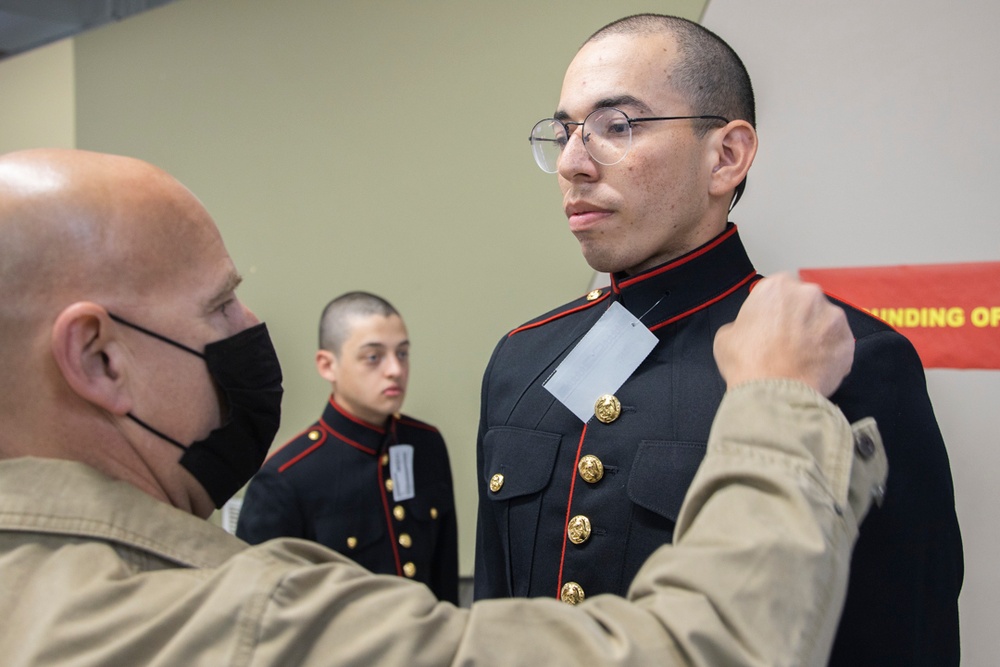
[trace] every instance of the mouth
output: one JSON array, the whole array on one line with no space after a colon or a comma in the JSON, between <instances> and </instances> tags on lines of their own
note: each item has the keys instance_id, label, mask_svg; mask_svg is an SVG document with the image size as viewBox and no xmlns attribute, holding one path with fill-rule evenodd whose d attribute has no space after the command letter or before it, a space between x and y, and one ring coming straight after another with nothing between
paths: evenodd
<instances>
[{"instance_id":1,"label":"mouth","mask_svg":"<svg viewBox=\"0 0 1000 667\"><path fill-rule=\"evenodd\" d=\"M584 202L576 202L568 204L563 208L569 223L569 227L572 232L585 231L598 225L612 215L612 211Z\"/></svg>"},{"instance_id":2,"label":"mouth","mask_svg":"<svg viewBox=\"0 0 1000 667\"><path fill-rule=\"evenodd\" d=\"M391 386L382 391L384 396L393 398L402 396L404 392L401 387L397 386Z\"/></svg>"}]
</instances>

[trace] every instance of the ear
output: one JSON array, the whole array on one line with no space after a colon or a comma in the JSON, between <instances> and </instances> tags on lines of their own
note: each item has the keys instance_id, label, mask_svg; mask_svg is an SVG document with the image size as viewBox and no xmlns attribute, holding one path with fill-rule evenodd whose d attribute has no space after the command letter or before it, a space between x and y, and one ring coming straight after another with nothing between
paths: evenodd
<instances>
[{"instance_id":1,"label":"ear","mask_svg":"<svg viewBox=\"0 0 1000 667\"><path fill-rule=\"evenodd\" d=\"M315 359L317 371L320 377L335 385L338 374L338 361L336 355L330 351L322 349L317 351Z\"/></svg>"},{"instance_id":2,"label":"ear","mask_svg":"<svg viewBox=\"0 0 1000 667\"><path fill-rule=\"evenodd\" d=\"M132 402L127 386L125 369L127 359L123 345L117 338L117 329L104 308L91 302L77 302L67 307L57 316L52 329L51 348L54 360L66 382L73 391L85 400L113 414L124 415L131 410Z\"/></svg>"},{"instance_id":3,"label":"ear","mask_svg":"<svg viewBox=\"0 0 1000 667\"><path fill-rule=\"evenodd\" d=\"M756 131L749 123L743 120L734 120L716 132L713 138L711 155L712 163L711 179L709 189L711 195L726 198L728 202L736 188L745 178L755 157L758 143Z\"/></svg>"}]
</instances>

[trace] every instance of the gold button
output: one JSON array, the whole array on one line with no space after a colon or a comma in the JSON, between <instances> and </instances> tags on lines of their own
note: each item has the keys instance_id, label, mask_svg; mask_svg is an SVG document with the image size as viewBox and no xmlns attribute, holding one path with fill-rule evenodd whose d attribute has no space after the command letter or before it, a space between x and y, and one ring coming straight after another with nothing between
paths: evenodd
<instances>
[{"instance_id":1,"label":"gold button","mask_svg":"<svg viewBox=\"0 0 1000 667\"><path fill-rule=\"evenodd\" d=\"M308 439L314 441L318 440L321 436L321 435L320 431L316 430L311 430L308 434Z\"/></svg>"},{"instance_id":2,"label":"gold button","mask_svg":"<svg viewBox=\"0 0 1000 667\"><path fill-rule=\"evenodd\" d=\"M594 410L595 414L599 421L606 424L612 423L619 417L621 410L621 406L619 401L614 395L608 394L604 394L596 401Z\"/></svg>"},{"instance_id":3,"label":"gold button","mask_svg":"<svg viewBox=\"0 0 1000 667\"><path fill-rule=\"evenodd\" d=\"M353 549L357 547L358 540L356 537L352 536L348 537L346 542L349 549Z\"/></svg>"},{"instance_id":4,"label":"gold button","mask_svg":"<svg viewBox=\"0 0 1000 667\"><path fill-rule=\"evenodd\" d=\"M396 520L400 521L404 520L406 514L404 506L397 505L393 507L392 513Z\"/></svg>"},{"instance_id":5,"label":"gold button","mask_svg":"<svg viewBox=\"0 0 1000 667\"><path fill-rule=\"evenodd\" d=\"M595 289L591 291L586 295L586 300L591 301L595 300L601 296L603 292L601 289Z\"/></svg>"},{"instance_id":6,"label":"gold button","mask_svg":"<svg viewBox=\"0 0 1000 667\"><path fill-rule=\"evenodd\" d=\"M585 599L585 594L583 588L578 583L570 581L563 585L560 592L560 598L563 602L571 605L575 605L581 602Z\"/></svg>"},{"instance_id":7,"label":"gold button","mask_svg":"<svg viewBox=\"0 0 1000 667\"><path fill-rule=\"evenodd\" d=\"M391 492L393 489L393 480L391 479L386 479L385 482L385 487L387 491Z\"/></svg>"},{"instance_id":8,"label":"gold button","mask_svg":"<svg viewBox=\"0 0 1000 667\"><path fill-rule=\"evenodd\" d=\"M415 577L416 571L416 566L412 562L408 562L403 565L403 571L406 577L411 578Z\"/></svg>"},{"instance_id":9,"label":"gold button","mask_svg":"<svg viewBox=\"0 0 1000 667\"><path fill-rule=\"evenodd\" d=\"M406 533L401 533L398 538L398 541L401 546L405 548L410 548L412 545L412 539L410 535Z\"/></svg>"},{"instance_id":10,"label":"gold button","mask_svg":"<svg viewBox=\"0 0 1000 667\"><path fill-rule=\"evenodd\" d=\"M495 493L499 492L502 488L504 484L504 475L497 473L492 476L490 482L490 490Z\"/></svg>"},{"instance_id":11,"label":"gold button","mask_svg":"<svg viewBox=\"0 0 1000 667\"><path fill-rule=\"evenodd\" d=\"M568 527L568 536L571 542L575 544L581 544L589 538L592 532L590 519L583 515L577 515L570 519Z\"/></svg>"},{"instance_id":12,"label":"gold button","mask_svg":"<svg viewBox=\"0 0 1000 667\"><path fill-rule=\"evenodd\" d=\"M593 455L586 455L580 459L578 466L578 470L581 477L588 483L594 484L603 478L604 468L602 461L597 457Z\"/></svg>"},{"instance_id":13,"label":"gold button","mask_svg":"<svg viewBox=\"0 0 1000 667\"><path fill-rule=\"evenodd\" d=\"M437 508L435 507L431 507L430 510L430 517L433 519L437 519L439 514Z\"/></svg>"},{"instance_id":14,"label":"gold button","mask_svg":"<svg viewBox=\"0 0 1000 667\"><path fill-rule=\"evenodd\" d=\"M382 466L386 466L389 462L389 458L388 454L383 454L381 457L380 461Z\"/></svg>"}]
</instances>

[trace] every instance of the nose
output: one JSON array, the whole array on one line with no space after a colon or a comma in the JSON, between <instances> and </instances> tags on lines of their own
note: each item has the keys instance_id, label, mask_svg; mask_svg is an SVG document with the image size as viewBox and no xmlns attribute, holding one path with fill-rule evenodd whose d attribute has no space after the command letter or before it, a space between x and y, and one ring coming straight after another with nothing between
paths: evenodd
<instances>
[{"instance_id":1,"label":"nose","mask_svg":"<svg viewBox=\"0 0 1000 667\"><path fill-rule=\"evenodd\" d=\"M242 316L246 325L244 328L249 328L260 323L261 321L251 309L245 304L241 300L237 300L242 313Z\"/></svg>"},{"instance_id":2,"label":"nose","mask_svg":"<svg viewBox=\"0 0 1000 667\"><path fill-rule=\"evenodd\" d=\"M561 176L569 181L579 177L594 178L597 173L597 163L593 159L587 149L584 140L584 128L580 126L575 126L569 135L565 146L559 158L557 172Z\"/></svg>"},{"instance_id":3,"label":"nose","mask_svg":"<svg viewBox=\"0 0 1000 667\"><path fill-rule=\"evenodd\" d=\"M402 376L404 365L397 355L389 353L386 358L385 372L387 377L394 378L398 378Z\"/></svg>"}]
</instances>

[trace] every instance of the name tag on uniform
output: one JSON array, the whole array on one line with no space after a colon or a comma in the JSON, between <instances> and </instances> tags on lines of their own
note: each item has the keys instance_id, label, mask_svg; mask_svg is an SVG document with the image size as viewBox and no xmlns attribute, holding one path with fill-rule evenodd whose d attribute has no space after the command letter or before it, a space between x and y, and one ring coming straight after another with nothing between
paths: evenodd
<instances>
[{"instance_id":1,"label":"name tag on uniform","mask_svg":"<svg viewBox=\"0 0 1000 667\"><path fill-rule=\"evenodd\" d=\"M614 302L547 379L542 385L556 398L585 423L593 416L595 403L600 396L616 392L654 348L658 341L655 335L633 315L618 302Z\"/></svg>"},{"instance_id":2,"label":"name tag on uniform","mask_svg":"<svg viewBox=\"0 0 1000 667\"><path fill-rule=\"evenodd\" d=\"M388 447L390 474L393 481L393 498L396 503L415 497L415 489L413 469L414 446L407 444L399 444Z\"/></svg>"}]
</instances>

